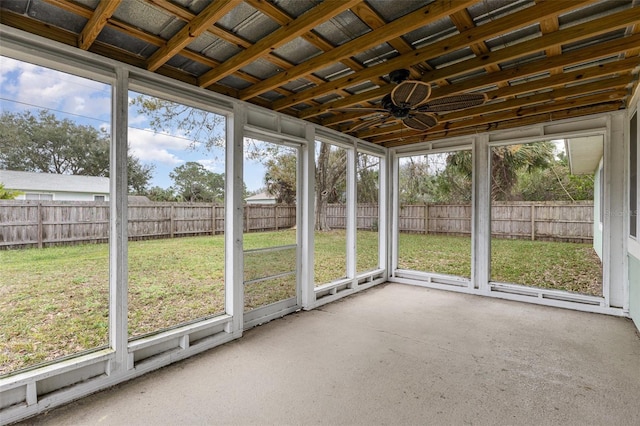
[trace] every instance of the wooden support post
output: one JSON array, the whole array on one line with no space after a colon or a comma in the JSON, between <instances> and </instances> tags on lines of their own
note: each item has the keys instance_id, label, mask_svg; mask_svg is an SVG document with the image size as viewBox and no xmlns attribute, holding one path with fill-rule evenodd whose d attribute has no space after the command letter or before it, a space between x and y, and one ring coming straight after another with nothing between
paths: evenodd
<instances>
[{"instance_id":1,"label":"wooden support post","mask_svg":"<svg viewBox=\"0 0 640 426\"><path fill-rule=\"evenodd\" d=\"M536 215L535 210L535 206L533 203L531 206L531 214L530 212L531 220L531 240L534 241L535 241L535 217Z\"/></svg>"},{"instance_id":2,"label":"wooden support post","mask_svg":"<svg viewBox=\"0 0 640 426\"><path fill-rule=\"evenodd\" d=\"M278 225L278 206L277 203L274 207L274 215L275 225L275 229L277 232L279 228Z\"/></svg>"},{"instance_id":3,"label":"wooden support post","mask_svg":"<svg viewBox=\"0 0 640 426\"><path fill-rule=\"evenodd\" d=\"M211 235L216 235L216 214L218 210L216 206L216 203L213 203L213 206L211 206Z\"/></svg>"},{"instance_id":4,"label":"wooden support post","mask_svg":"<svg viewBox=\"0 0 640 426\"><path fill-rule=\"evenodd\" d=\"M37 208L37 214L38 218L37 227L37 234L38 248L43 248L43 230L42 209L42 203L38 201Z\"/></svg>"},{"instance_id":5,"label":"wooden support post","mask_svg":"<svg viewBox=\"0 0 640 426\"><path fill-rule=\"evenodd\" d=\"M175 213L174 209L174 205L172 204L170 207L170 238L174 238L174 213Z\"/></svg>"},{"instance_id":6,"label":"wooden support post","mask_svg":"<svg viewBox=\"0 0 640 426\"><path fill-rule=\"evenodd\" d=\"M426 204L424 206L424 233L425 235L429 233L429 206L430 205Z\"/></svg>"}]
</instances>

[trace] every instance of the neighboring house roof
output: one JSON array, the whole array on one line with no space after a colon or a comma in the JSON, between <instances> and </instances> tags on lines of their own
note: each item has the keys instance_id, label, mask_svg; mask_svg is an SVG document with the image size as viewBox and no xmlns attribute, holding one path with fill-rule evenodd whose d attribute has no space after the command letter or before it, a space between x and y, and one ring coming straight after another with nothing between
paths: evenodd
<instances>
[{"instance_id":1,"label":"neighboring house roof","mask_svg":"<svg viewBox=\"0 0 640 426\"><path fill-rule=\"evenodd\" d=\"M25 191L69 192L109 194L109 178L103 177L41 173L28 172L5 170L0 170L0 182L3 183L6 189Z\"/></svg>"},{"instance_id":2,"label":"neighboring house roof","mask_svg":"<svg viewBox=\"0 0 640 426\"><path fill-rule=\"evenodd\" d=\"M262 192L246 198L245 201L257 201L270 200L274 200L277 198L265 192Z\"/></svg>"}]
</instances>

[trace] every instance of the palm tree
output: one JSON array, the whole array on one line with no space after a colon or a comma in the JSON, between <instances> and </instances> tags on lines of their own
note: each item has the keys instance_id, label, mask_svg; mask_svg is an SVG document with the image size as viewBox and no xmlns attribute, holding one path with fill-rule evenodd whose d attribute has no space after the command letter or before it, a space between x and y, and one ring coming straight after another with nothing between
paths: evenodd
<instances>
[{"instance_id":1,"label":"palm tree","mask_svg":"<svg viewBox=\"0 0 640 426\"><path fill-rule=\"evenodd\" d=\"M491 152L491 201L503 201L512 200L516 194L511 193L518 182L519 173L529 173L538 169L547 169L553 165L555 147L552 142L541 142L492 147ZM472 160L470 151L460 151L450 155L447 159L447 169L455 173L466 177L471 181Z\"/></svg>"}]
</instances>

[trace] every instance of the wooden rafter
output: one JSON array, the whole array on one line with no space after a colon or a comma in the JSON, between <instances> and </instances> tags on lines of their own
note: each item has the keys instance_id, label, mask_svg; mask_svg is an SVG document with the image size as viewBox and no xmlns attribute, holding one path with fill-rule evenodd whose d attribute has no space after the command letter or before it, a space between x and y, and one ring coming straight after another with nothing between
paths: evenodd
<instances>
[{"instance_id":1,"label":"wooden rafter","mask_svg":"<svg viewBox=\"0 0 640 426\"><path fill-rule=\"evenodd\" d=\"M101 0L91 17L81 32L78 38L78 46L80 49L87 50L98 36L106 24L108 19L109 19L121 3L121 0Z\"/></svg>"},{"instance_id":2,"label":"wooden rafter","mask_svg":"<svg viewBox=\"0 0 640 426\"><path fill-rule=\"evenodd\" d=\"M318 2L307 13L293 15L287 1L277 2L261 0L212 0L201 6L168 0L145 0L126 5L137 13L115 15L123 0L98 0L93 8L75 0L40 0L84 19L84 27L74 32L60 22L60 14L32 14L28 2L19 14L0 3L1 23L189 83L388 146L398 145L549 120L554 118L575 116L623 107L637 89L640 66L640 5L602 0L540 0L497 9L482 0L427 0L420 6L390 10L378 9L375 3L354 0ZM372 109L342 111L338 108L381 106L381 101L394 87L386 75L401 67L410 70L409 78L431 84L431 100L456 94L482 92L488 97L484 105L438 115L438 124L427 132L415 132L394 119L362 129L362 124L380 113ZM280 27L254 43L252 23L243 23L230 29L227 23L235 21L234 8L241 5L270 19ZM237 47L241 52L221 62L189 47L192 41L205 32L209 37ZM338 45L338 35L316 29L347 9L370 30L363 35L347 27L340 28L347 41ZM295 64L279 54L278 48L298 37L318 50ZM184 27L168 40L158 35L156 20L146 20L143 11L152 6L154 16ZM378 62L361 63L357 58L368 49L384 50L395 49ZM272 76L256 67L251 74L245 66L256 59L266 60L279 70ZM326 68L344 69L346 76L328 80L322 77ZM186 59L179 69L166 63L176 54ZM305 82L303 89L290 89L291 81ZM125 36L114 38L102 29L114 30ZM441 57L460 58L435 66ZM130 49L121 43L135 39ZM510 40L503 47L499 40Z\"/></svg>"},{"instance_id":3,"label":"wooden rafter","mask_svg":"<svg viewBox=\"0 0 640 426\"><path fill-rule=\"evenodd\" d=\"M266 80L243 91L240 99L248 99L272 88L308 74L318 69L324 68L333 63L350 56L357 52L365 50L388 40L393 39L413 28L419 27L448 15L451 11L451 7L455 9L461 8L473 2L469 0L454 2L455 6L446 6L452 4L448 1L441 1L435 2L406 16L355 39L323 54L317 56L287 71ZM369 78L379 77L380 74L370 76Z\"/></svg>"},{"instance_id":4,"label":"wooden rafter","mask_svg":"<svg viewBox=\"0 0 640 426\"><path fill-rule=\"evenodd\" d=\"M341 13L362 0L346 0L338 2L324 2L267 36L263 38L252 46L239 53L219 66L201 76L198 81L200 86L205 87L220 80L253 61L266 55L266 53L283 45L308 31L323 21Z\"/></svg>"},{"instance_id":5,"label":"wooden rafter","mask_svg":"<svg viewBox=\"0 0 640 426\"><path fill-rule=\"evenodd\" d=\"M538 92L542 90L551 88L553 89L578 82L584 82L617 74L621 74L625 75L626 81L629 81L629 73L640 64L640 58L629 58L624 60L605 64L601 66L588 68L551 76L547 78L538 79L528 82L515 85L510 85L506 84L495 90L485 92L490 100L505 99L511 98L525 94ZM339 114L322 120L321 124L325 126L331 126L355 119L364 117L371 114L353 113Z\"/></svg>"},{"instance_id":6,"label":"wooden rafter","mask_svg":"<svg viewBox=\"0 0 640 426\"><path fill-rule=\"evenodd\" d=\"M275 4L258 0L245 0L247 3L261 12L281 25L288 24L295 19L290 17L287 13L278 8ZM299 36L312 45L324 52L335 49L335 46L321 36L311 31L310 31ZM341 61L344 65L356 71L365 68L361 64L350 58ZM318 77L311 75L305 77L314 84L320 84L324 81ZM282 70L289 70L294 66L289 64L286 66L282 66ZM364 3L358 3L353 8L360 8ZM346 96L348 92L341 90L339 93ZM269 61L276 56L270 54L268 59ZM383 83L383 79L378 79L378 83Z\"/></svg>"},{"instance_id":7,"label":"wooden rafter","mask_svg":"<svg viewBox=\"0 0 640 426\"><path fill-rule=\"evenodd\" d=\"M150 71L154 71L169 60L194 40L216 21L241 2L240 0L216 0L209 5L167 42L166 45L158 50L149 58L147 67Z\"/></svg>"},{"instance_id":8,"label":"wooden rafter","mask_svg":"<svg viewBox=\"0 0 640 426\"><path fill-rule=\"evenodd\" d=\"M448 38L442 43L430 44L413 52L389 60L381 64L373 66L361 71L274 102L274 109L278 110L334 91L336 87L355 84L369 79L375 76L383 75L400 68L406 68L419 63L465 47L472 43L495 37L512 31L518 28L538 22L540 17L557 14L569 9L582 0L575 0L575 2L546 2L537 7L535 16L531 11L526 9L484 25L472 28L465 32ZM431 79L432 72L423 81L437 81L441 76Z\"/></svg>"},{"instance_id":9,"label":"wooden rafter","mask_svg":"<svg viewBox=\"0 0 640 426\"><path fill-rule=\"evenodd\" d=\"M621 108L621 101L615 101L600 104L583 106L571 109L521 117L514 119L474 126L449 130L432 131L419 135L415 135L411 136L403 134L399 137L382 144L388 147L394 147L403 146L415 143L433 141L449 137L455 137L497 130L510 129L535 124L559 120L615 111Z\"/></svg>"}]
</instances>

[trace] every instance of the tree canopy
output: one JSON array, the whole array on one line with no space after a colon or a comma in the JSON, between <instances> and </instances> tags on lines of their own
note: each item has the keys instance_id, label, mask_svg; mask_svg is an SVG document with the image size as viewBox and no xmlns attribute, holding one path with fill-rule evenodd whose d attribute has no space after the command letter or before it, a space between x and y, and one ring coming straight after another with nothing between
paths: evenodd
<instances>
[{"instance_id":1,"label":"tree canopy","mask_svg":"<svg viewBox=\"0 0 640 426\"><path fill-rule=\"evenodd\" d=\"M37 116L28 111L21 113L3 112L0 116L0 168L19 171L109 177L109 156L110 136L106 131L97 129L91 126L78 124L68 119L59 119L47 110L41 110ZM143 194L152 176L153 167L141 163L138 158L128 155L128 185L131 192Z\"/></svg>"},{"instance_id":2,"label":"tree canopy","mask_svg":"<svg viewBox=\"0 0 640 426\"><path fill-rule=\"evenodd\" d=\"M557 153L553 143L544 141L534 143L492 147L491 152L491 197L493 201L572 201L593 199L593 175L578 176L571 174L566 156L563 152ZM400 201L407 204L424 203L467 203L471 201L472 171L472 152L467 150L448 153L409 157L403 160L400 167Z\"/></svg>"},{"instance_id":3,"label":"tree canopy","mask_svg":"<svg viewBox=\"0 0 640 426\"><path fill-rule=\"evenodd\" d=\"M172 189L180 200L191 202L223 202L224 198L224 175L212 172L206 169L202 164L195 162L188 162L175 168L169 175L174 183Z\"/></svg>"}]
</instances>

